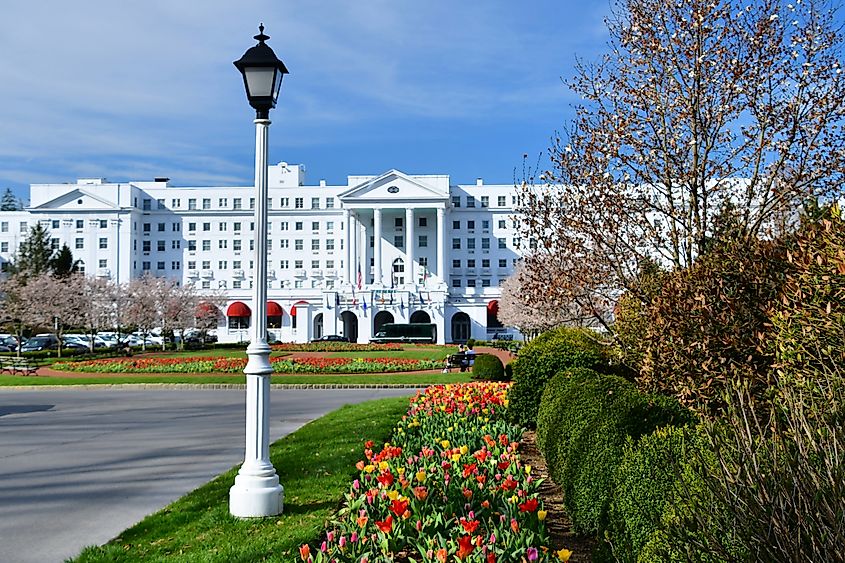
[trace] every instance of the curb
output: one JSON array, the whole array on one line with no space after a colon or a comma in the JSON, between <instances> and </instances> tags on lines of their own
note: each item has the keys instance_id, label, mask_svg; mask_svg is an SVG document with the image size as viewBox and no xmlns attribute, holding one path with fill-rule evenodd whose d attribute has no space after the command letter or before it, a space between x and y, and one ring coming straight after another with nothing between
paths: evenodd
<instances>
[{"instance_id":1,"label":"curb","mask_svg":"<svg viewBox=\"0 0 845 563\"><path fill-rule=\"evenodd\" d=\"M246 384L200 384L180 383L176 384L170 383L136 383L134 384L88 384L4 386L0 386L0 392L11 391L58 390L143 390L147 389L160 390L168 389L185 390L195 389L216 390L242 390L246 389ZM280 390L315 389L424 389L431 384L271 384L269 388Z\"/></svg>"}]
</instances>

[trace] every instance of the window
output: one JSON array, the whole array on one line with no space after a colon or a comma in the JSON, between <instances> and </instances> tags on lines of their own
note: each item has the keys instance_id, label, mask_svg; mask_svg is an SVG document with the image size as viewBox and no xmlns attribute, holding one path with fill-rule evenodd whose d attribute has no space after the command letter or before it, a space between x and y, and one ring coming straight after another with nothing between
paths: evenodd
<instances>
[{"instance_id":1,"label":"window","mask_svg":"<svg viewBox=\"0 0 845 563\"><path fill-rule=\"evenodd\" d=\"M188 240L188 250L191 251L196 251L196 240Z\"/></svg>"},{"instance_id":2,"label":"window","mask_svg":"<svg viewBox=\"0 0 845 563\"><path fill-rule=\"evenodd\" d=\"M332 221L327 221L326 224L326 230L329 232L333 232L334 228L334 222Z\"/></svg>"},{"instance_id":3,"label":"window","mask_svg":"<svg viewBox=\"0 0 845 563\"><path fill-rule=\"evenodd\" d=\"M488 238L482 238L482 244L481 246L482 250L489 250L490 248L490 239Z\"/></svg>"},{"instance_id":4,"label":"window","mask_svg":"<svg viewBox=\"0 0 845 563\"><path fill-rule=\"evenodd\" d=\"M84 247L84 239L82 238L76 238L75 241L75 248L78 249L83 249Z\"/></svg>"},{"instance_id":5,"label":"window","mask_svg":"<svg viewBox=\"0 0 845 563\"><path fill-rule=\"evenodd\" d=\"M173 198L171 201L171 207L174 208L180 208L181 206L181 200L177 198Z\"/></svg>"},{"instance_id":6,"label":"window","mask_svg":"<svg viewBox=\"0 0 845 563\"><path fill-rule=\"evenodd\" d=\"M19 224L19 231L22 232L26 232L27 228L27 222L25 221L21 221Z\"/></svg>"},{"instance_id":7,"label":"window","mask_svg":"<svg viewBox=\"0 0 845 563\"><path fill-rule=\"evenodd\" d=\"M453 221L453 230L460 230L460 221Z\"/></svg>"},{"instance_id":8,"label":"window","mask_svg":"<svg viewBox=\"0 0 845 563\"><path fill-rule=\"evenodd\" d=\"M58 220L52 220L51 223L51 228L54 229L58 229L60 226L60 221Z\"/></svg>"},{"instance_id":9,"label":"window","mask_svg":"<svg viewBox=\"0 0 845 563\"><path fill-rule=\"evenodd\" d=\"M165 200L163 199L157 199L157 209L162 210L160 209L165 209Z\"/></svg>"},{"instance_id":10,"label":"window","mask_svg":"<svg viewBox=\"0 0 845 563\"><path fill-rule=\"evenodd\" d=\"M289 260L281 260L280 263L280 269L289 269Z\"/></svg>"},{"instance_id":11,"label":"window","mask_svg":"<svg viewBox=\"0 0 845 563\"><path fill-rule=\"evenodd\" d=\"M249 249L250 251L254 251L254 239L250 239L249 244Z\"/></svg>"},{"instance_id":12,"label":"window","mask_svg":"<svg viewBox=\"0 0 845 563\"><path fill-rule=\"evenodd\" d=\"M241 287L241 283L243 283L239 280L236 280L232 282L232 287L235 289L240 289Z\"/></svg>"},{"instance_id":13,"label":"window","mask_svg":"<svg viewBox=\"0 0 845 563\"><path fill-rule=\"evenodd\" d=\"M143 261L142 264L142 269L146 271L149 271L151 266L151 262L147 261Z\"/></svg>"},{"instance_id":14,"label":"window","mask_svg":"<svg viewBox=\"0 0 845 563\"><path fill-rule=\"evenodd\" d=\"M242 225L242 223L240 222L234 222L233 225L233 229L236 233L237 232L241 231Z\"/></svg>"},{"instance_id":15,"label":"window","mask_svg":"<svg viewBox=\"0 0 845 563\"><path fill-rule=\"evenodd\" d=\"M218 269L222 270L226 270L227 268L227 261L223 260L224 261L218 261Z\"/></svg>"},{"instance_id":16,"label":"window","mask_svg":"<svg viewBox=\"0 0 845 563\"><path fill-rule=\"evenodd\" d=\"M242 209L242 198L233 198L233 209L238 210Z\"/></svg>"},{"instance_id":17,"label":"window","mask_svg":"<svg viewBox=\"0 0 845 563\"><path fill-rule=\"evenodd\" d=\"M209 222L204 222L202 226L202 230L207 232L211 230L211 223Z\"/></svg>"},{"instance_id":18,"label":"window","mask_svg":"<svg viewBox=\"0 0 845 563\"><path fill-rule=\"evenodd\" d=\"M455 269L460 269L461 267L461 260L459 259L453 259L452 262L452 268Z\"/></svg>"},{"instance_id":19,"label":"window","mask_svg":"<svg viewBox=\"0 0 845 563\"><path fill-rule=\"evenodd\" d=\"M482 220L482 229L485 230L489 230L490 226L490 221L488 220Z\"/></svg>"},{"instance_id":20,"label":"window","mask_svg":"<svg viewBox=\"0 0 845 563\"><path fill-rule=\"evenodd\" d=\"M482 278L481 282L481 286L484 287L490 287L490 282L492 281L488 278Z\"/></svg>"},{"instance_id":21,"label":"window","mask_svg":"<svg viewBox=\"0 0 845 563\"><path fill-rule=\"evenodd\" d=\"M210 267L211 262L207 260L206 261L202 261L202 269L206 270L210 269L211 265Z\"/></svg>"},{"instance_id":22,"label":"window","mask_svg":"<svg viewBox=\"0 0 845 563\"><path fill-rule=\"evenodd\" d=\"M107 259L102 259L98 260L98 267L101 268L106 268L108 267L108 263Z\"/></svg>"},{"instance_id":23,"label":"window","mask_svg":"<svg viewBox=\"0 0 845 563\"><path fill-rule=\"evenodd\" d=\"M476 261L473 259L468 259L467 262L467 268L470 269L474 269L476 266Z\"/></svg>"},{"instance_id":24,"label":"window","mask_svg":"<svg viewBox=\"0 0 845 563\"><path fill-rule=\"evenodd\" d=\"M289 240L287 239L283 239L280 241L280 245L279 248L285 248L283 249L289 248Z\"/></svg>"},{"instance_id":25,"label":"window","mask_svg":"<svg viewBox=\"0 0 845 563\"><path fill-rule=\"evenodd\" d=\"M497 199L497 203L499 207L504 207L506 204L506 196L498 196Z\"/></svg>"},{"instance_id":26,"label":"window","mask_svg":"<svg viewBox=\"0 0 845 563\"><path fill-rule=\"evenodd\" d=\"M268 251L272 251L273 249L273 243L272 239L268 239L267 242L267 249Z\"/></svg>"},{"instance_id":27,"label":"window","mask_svg":"<svg viewBox=\"0 0 845 563\"><path fill-rule=\"evenodd\" d=\"M171 264L171 269L174 270L179 270L181 269L181 265L180 261L172 261Z\"/></svg>"},{"instance_id":28,"label":"window","mask_svg":"<svg viewBox=\"0 0 845 563\"><path fill-rule=\"evenodd\" d=\"M470 250L474 250L476 247L476 239L474 238L468 238L467 241L467 249Z\"/></svg>"},{"instance_id":29,"label":"window","mask_svg":"<svg viewBox=\"0 0 845 563\"><path fill-rule=\"evenodd\" d=\"M295 289L299 289L303 288L303 281L301 280L295 280L294 285ZM297 317L292 317L292 319L295 319Z\"/></svg>"},{"instance_id":30,"label":"window","mask_svg":"<svg viewBox=\"0 0 845 563\"><path fill-rule=\"evenodd\" d=\"M1 243L0 244L0 252L7 253L9 249L9 243L7 242L3 242Z\"/></svg>"},{"instance_id":31,"label":"window","mask_svg":"<svg viewBox=\"0 0 845 563\"><path fill-rule=\"evenodd\" d=\"M498 267L501 268L507 268L507 259L499 259L498 262Z\"/></svg>"},{"instance_id":32,"label":"window","mask_svg":"<svg viewBox=\"0 0 845 563\"><path fill-rule=\"evenodd\" d=\"M99 238L99 248L102 249L107 249L108 247L108 239L106 238L101 238L103 237ZM57 241L59 239L52 239Z\"/></svg>"},{"instance_id":33,"label":"window","mask_svg":"<svg viewBox=\"0 0 845 563\"><path fill-rule=\"evenodd\" d=\"M452 281L452 287L457 288L458 288L462 287L461 280L460 278L453 278Z\"/></svg>"},{"instance_id":34,"label":"window","mask_svg":"<svg viewBox=\"0 0 845 563\"><path fill-rule=\"evenodd\" d=\"M395 235L394 238L394 246L399 249L404 248L404 239L403 235Z\"/></svg>"},{"instance_id":35,"label":"window","mask_svg":"<svg viewBox=\"0 0 845 563\"><path fill-rule=\"evenodd\" d=\"M297 269L302 269L303 267L303 261L301 260L295 260L294 263L294 268Z\"/></svg>"},{"instance_id":36,"label":"window","mask_svg":"<svg viewBox=\"0 0 845 563\"><path fill-rule=\"evenodd\" d=\"M375 241L374 236L371 235L369 238L369 244L370 248L374 248L374 243Z\"/></svg>"},{"instance_id":37,"label":"window","mask_svg":"<svg viewBox=\"0 0 845 563\"><path fill-rule=\"evenodd\" d=\"M285 197L282 197L280 201L282 209L283 208L288 208L290 205L289 198Z\"/></svg>"},{"instance_id":38,"label":"window","mask_svg":"<svg viewBox=\"0 0 845 563\"><path fill-rule=\"evenodd\" d=\"M304 207L304 198L300 197L296 197L298 198L295 198L295 209L303 209Z\"/></svg>"},{"instance_id":39,"label":"window","mask_svg":"<svg viewBox=\"0 0 845 563\"><path fill-rule=\"evenodd\" d=\"M147 211L151 210L151 199L147 198L146 197L143 201L142 210Z\"/></svg>"},{"instance_id":40,"label":"window","mask_svg":"<svg viewBox=\"0 0 845 563\"><path fill-rule=\"evenodd\" d=\"M201 285L202 289L210 289L211 285L210 281L206 280L204 281L202 281Z\"/></svg>"},{"instance_id":41,"label":"window","mask_svg":"<svg viewBox=\"0 0 845 563\"><path fill-rule=\"evenodd\" d=\"M459 238L453 238L452 241L452 248L453 250L457 250L461 249L461 239Z\"/></svg>"},{"instance_id":42,"label":"window","mask_svg":"<svg viewBox=\"0 0 845 563\"><path fill-rule=\"evenodd\" d=\"M165 245L166 247L166 241L162 240L158 240L157 243L157 250L158 252L162 252L166 250Z\"/></svg>"},{"instance_id":43,"label":"window","mask_svg":"<svg viewBox=\"0 0 845 563\"><path fill-rule=\"evenodd\" d=\"M482 268L489 268L490 266L490 260L488 259L482 259Z\"/></svg>"},{"instance_id":44,"label":"window","mask_svg":"<svg viewBox=\"0 0 845 563\"><path fill-rule=\"evenodd\" d=\"M295 230L299 231L303 230L303 222L299 221L297 222L295 222Z\"/></svg>"},{"instance_id":45,"label":"window","mask_svg":"<svg viewBox=\"0 0 845 563\"><path fill-rule=\"evenodd\" d=\"M228 202L227 198L219 198L218 203L218 207L221 208L225 208L228 206Z\"/></svg>"},{"instance_id":46,"label":"window","mask_svg":"<svg viewBox=\"0 0 845 563\"><path fill-rule=\"evenodd\" d=\"M466 282L466 286L469 287L476 287L476 280L474 279L467 279Z\"/></svg>"},{"instance_id":47,"label":"window","mask_svg":"<svg viewBox=\"0 0 845 563\"><path fill-rule=\"evenodd\" d=\"M188 209L191 210L195 210L197 209L196 204L196 199L194 198L189 198L188 203Z\"/></svg>"},{"instance_id":48,"label":"window","mask_svg":"<svg viewBox=\"0 0 845 563\"><path fill-rule=\"evenodd\" d=\"M333 269L335 266L334 260L327 260L326 263L326 268L329 269Z\"/></svg>"},{"instance_id":49,"label":"window","mask_svg":"<svg viewBox=\"0 0 845 563\"><path fill-rule=\"evenodd\" d=\"M165 223L159 223L158 222L157 227L158 232L164 232L165 230Z\"/></svg>"},{"instance_id":50,"label":"window","mask_svg":"<svg viewBox=\"0 0 845 563\"><path fill-rule=\"evenodd\" d=\"M303 239L295 239L295 247L294 245L295 250L303 250Z\"/></svg>"},{"instance_id":51,"label":"window","mask_svg":"<svg viewBox=\"0 0 845 563\"><path fill-rule=\"evenodd\" d=\"M506 220L499 220L498 223L498 228L501 229L506 229Z\"/></svg>"},{"instance_id":52,"label":"window","mask_svg":"<svg viewBox=\"0 0 845 563\"><path fill-rule=\"evenodd\" d=\"M1 232L5 233L9 231L9 223L5 221L1 223L0 224L0 232ZM77 228L82 228L79 224L83 222L81 220L77 220Z\"/></svg>"},{"instance_id":53,"label":"window","mask_svg":"<svg viewBox=\"0 0 845 563\"><path fill-rule=\"evenodd\" d=\"M181 230L181 223L177 222L173 222L175 223L172 223L172 231L175 232L180 232Z\"/></svg>"},{"instance_id":54,"label":"window","mask_svg":"<svg viewBox=\"0 0 845 563\"><path fill-rule=\"evenodd\" d=\"M205 251L210 251L211 249L211 241L207 239L206 240L202 240L202 250Z\"/></svg>"},{"instance_id":55,"label":"window","mask_svg":"<svg viewBox=\"0 0 845 563\"><path fill-rule=\"evenodd\" d=\"M518 237L514 237L512 240L512 246L515 248L519 248L519 239Z\"/></svg>"},{"instance_id":56,"label":"window","mask_svg":"<svg viewBox=\"0 0 845 563\"><path fill-rule=\"evenodd\" d=\"M250 198L249 203L249 207L250 209L254 209L255 207L255 198Z\"/></svg>"},{"instance_id":57,"label":"window","mask_svg":"<svg viewBox=\"0 0 845 563\"><path fill-rule=\"evenodd\" d=\"M461 201L460 196L452 196L451 200L452 202L452 206L457 208L461 207Z\"/></svg>"},{"instance_id":58,"label":"window","mask_svg":"<svg viewBox=\"0 0 845 563\"><path fill-rule=\"evenodd\" d=\"M419 227L427 227L427 218L425 217L419 217Z\"/></svg>"},{"instance_id":59,"label":"window","mask_svg":"<svg viewBox=\"0 0 845 563\"><path fill-rule=\"evenodd\" d=\"M219 230L220 232L224 232L227 231L227 223L225 222L220 222L219 225Z\"/></svg>"},{"instance_id":60,"label":"window","mask_svg":"<svg viewBox=\"0 0 845 563\"><path fill-rule=\"evenodd\" d=\"M471 220L467 221L467 229L472 230L476 229L475 228L475 222L474 220Z\"/></svg>"},{"instance_id":61,"label":"window","mask_svg":"<svg viewBox=\"0 0 845 563\"><path fill-rule=\"evenodd\" d=\"M334 198L332 197L327 197L325 200L325 205L326 209L330 209L334 208Z\"/></svg>"},{"instance_id":62,"label":"window","mask_svg":"<svg viewBox=\"0 0 845 563\"><path fill-rule=\"evenodd\" d=\"M474 208L475 206L475 200L474 196L466 196L466 207L469 208Z\"/></svg>"},{"instance_id":63,"label":"window","mask_svg":"<svg viewBox=\"0 0 845 563\"><path fill-rule=\"evenodd\" d=\"M221 249L226 249L228 241L224 239L222 239L218 241L218 248Z\"/></svg>"},{"instance_id":64,"label":"window","mask_svg":"<svg viewBox=\"0 0 845 563\"><path fill-rule=\"evenodd\" d=\"M157 264L157 270L164 270L165 268L165 262L163 261L158 261Z\"/></svg>"},{"instance_id":65,"label":"window","mask_svg":"<svg viewBox=\"0 0 845 563\"><path fill-rule=\"evenodd\" d=\"M427 235L419 235L418 238L418 246L421 248L427 247Z\"/></svg>"},{"instance_id":66,"label":"window","mask_svg":"<svg viewBox=\"0 0 845 563\"><path fill-rule=\"evenodd\" d=\"M202 209L205 210L210 210L211 208L211 199L209 198L203 198L202 203Z\"/></svg>"},{"instance_id":67,"label":"window","mask_svg":"<svg viewBox=\"0 0 845 563\"><path fill-rule=\"evenodd\" d=\"M501 249L506 249L507 247L505 238L498 238L498 248Z\"/></svg>"},{"instance_id":68,"label":"window","mask_svg":"<svg viewBox=\"0 0 845 563\"><path fill-rule=\"evenodd\" d=\"M143 232L148 233L151 231L151 224L149 223L143 223L143 224L142 228Z\"/></svg>"},{"instance_id":69,"label":"window","mask_svg":"<svg viewBox=\"0 0 845 563\"><path fill-rule=\"evenodd\" d=\"M145 252L150 252L151 250L151 241L147 240L143 240L145 241L142 241L142 251Z\"/></svg>"},{"instance_id":70,"label":"window","mask_svg":"<svg viewBox=\"0 0 845 563\"><path fill-rule=\"evenodd\" d=\"M317 221L312 221L311 227L312 231L318 231L319 229L319 222Z\"/></svg>"},{"instance_id":71,"label":"window","mask_svg":"<svg viewBox=\"0 0 845 563\"><path fill-rule=\"evenodd\" d=\"M326 240L326 250L329 251L334 251L335 246L335 242L334 239L330 239Z\"/></svg>"},{"instance_id":72,"label":"window","mask_svg":"<svg viewBox=\"0 0 845 563\"><path fill-rule=\"evenodd\" d=\"M191 232L195 232L196 230L196 223L194 222L189 222L188 225L188 231Z\"/></svg>"},{"instance_id":73,"label":"window","mask_svg":"<svg viewBox=\"0 0 845 563\"><path fill-rule=\"evenodd\" d=\"M481 196L481 208L485 208L489 207L489 196Z\"/></svg>"},{"instance_id":74,"label":"window","mask_svg":"<svg viewBox=\"0 0 845 563\"><path fill-rule=\"evenodd\" d=\"M181 241L179 240L172 240L171 243L171 248L174 249L180 249L181 247Z\"/></svg>"},{"instance_id":75,"label":"window","mask_svg":"<svg viewBox=\"0 0 845 563\"><path fill-rule=\"evenodd\" d=\"M311 200L311 208L314 209L319 209L320 207L320 198L318 197L312 197Z\"/></svg>"},{"instance_id":76,"label":"window","mask_svg":"<svg viewBox=\"0 0 845 563\"><path fill-rule=\"evenodd\" d=\"M312 260L311 263L311 268L314 269L318 269L320 266L320 261L318 260Z\"/></svg>"},{"instance_id":77,"label":"window","mask_svg":"<svg viewBox=\"0 0 845 563\"><path fill-rule=\"evenodd\" d=\"M189 261L187 264L187 269L190 270L195 270L196 268L196 262L194 261Z\"/></svg>"},{"instance_id":78,"label":"window","mask_svg":"<svg viewBox=\"0 0 845 563\"><path fill-rule=\"evenodd\" d=\"M242 241L239 239L234 239L233 242L233 250L236 251L241 251L242 249Z\"/></svg>"},{"instance_id":79,"label":"window","mask_svg":"<svg viewBox=\"0 0 845 563\"><path fill-rule=\"evenodd\" d=\"M237 260L233 261L233 269L241 269L242 263L240 260Z\"/></svg>"},{"instance_id":80,"label":"window","mask_svg":"<svg viewBox=\"0 0 845 563\"><path fill-rule=\"evenodd\" d=\"M394 220L395 229L396 228L402 228L403 226L403 218L401 217L396 217Z\"/></svg>"},{"instance_id":81,"label":"window","mask_svg":"<svg viewBox=\"0 0 845 563\"><path fill-rule=\"evenodd\" d=\"M289 230L289 223L285 221L284 221L280 223L280 229L281 231L285 231Z\"/></svg>"}]
</instances>

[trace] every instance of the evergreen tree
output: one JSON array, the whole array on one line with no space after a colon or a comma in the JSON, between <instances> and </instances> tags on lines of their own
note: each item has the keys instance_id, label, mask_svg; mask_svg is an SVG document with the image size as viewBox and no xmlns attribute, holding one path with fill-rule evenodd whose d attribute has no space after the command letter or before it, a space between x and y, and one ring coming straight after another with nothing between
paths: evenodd
<instances>
[{"instance_id":1,"label":"evergreen tree","mask_svg":"<svg viewBox=\"0 0 845 563\"><path fill-rule=\"evenodd\" d=\"M62 248L55 254L50 263L51 268L54 274L58 277L66 277L79 271L81 260L75 260L71 251L67 244L63 244Z\"/></svg>"},{"instance_id":2,"label":"evergreen tree","mask_svg":"<svg viewBox=\"0 0 845 563\"><path fill-rule=\"evenodd\" d=\"M21 207L18 199L14 195L10 188L7 188L5 192L0 200L0 211L15 211L20 210Z\"/></svg>"},{"instance_id":3,"label":"evergreen tree","mask_svg":"<svg viewBox=\"0 0 845 563\"><path fill-rule=\"evenodd\" d=\"M13 264L13 270L24 277L31 277L51 270L53 262L53 257L54 253L51 248L50 237L50 233L39 224L32 227L27 237L21 244Z\"/></svg>"}]
</instances>

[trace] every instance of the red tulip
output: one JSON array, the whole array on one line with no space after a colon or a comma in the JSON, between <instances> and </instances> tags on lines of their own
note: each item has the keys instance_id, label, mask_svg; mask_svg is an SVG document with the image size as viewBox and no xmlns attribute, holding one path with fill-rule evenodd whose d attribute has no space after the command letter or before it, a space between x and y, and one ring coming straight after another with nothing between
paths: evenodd
<instances>
[{"instance_id":1,"label":"red tulip","mask_svg":"<svg viewBox=\"0 0 845 563\"><path fill-rule=\"evenodd\" d=\"M475 546L473 543L472 537L467 535L462 537L458 539L459 548L456 554L458 559L462 560L469 556L474 550Z\"/></svg>"},{"instance_id":2,"label":"red tulip","mask_svg":"<svg viewBox=\"0 0 845 563\"><path fill-rule=\"evenodd\" d=\"M382 521L376 521L375 523L378 529L384 533L387 534L391 532L393 524L393 517L389 514L386 519Z\"/></svg>"}]
</instances>

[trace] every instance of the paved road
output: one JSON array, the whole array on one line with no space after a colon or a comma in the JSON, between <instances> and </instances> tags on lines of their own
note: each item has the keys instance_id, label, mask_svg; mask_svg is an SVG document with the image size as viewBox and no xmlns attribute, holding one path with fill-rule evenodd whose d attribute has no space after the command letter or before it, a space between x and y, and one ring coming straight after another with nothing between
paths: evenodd
<instances>
[{"instance_id":1,"label":"paved road","mask_svg":"<svg viewBox=\"0 0 845 563\"><path fill-rule=\"evenodd\" d=\"M243 460L244 436L244 391L230 390L70 390L18 391L0 390L0 562L13 563L61 561L76 554L86 545L105 543L124 529ZM412 389L363 389L359 390L273 390L271 396L271 439L276 439L342 405L381 397L411 395Z\"/></svg>"}]
</instances>

